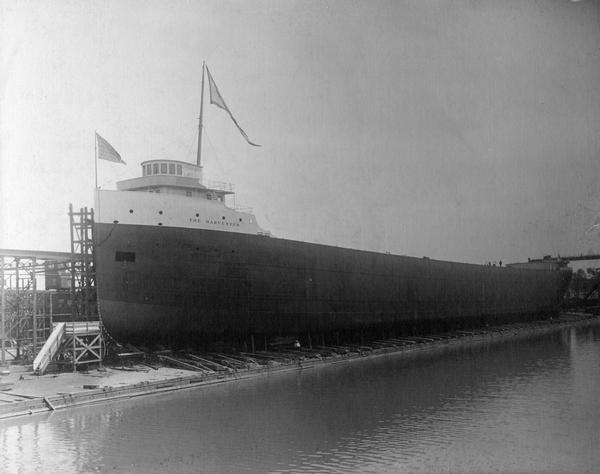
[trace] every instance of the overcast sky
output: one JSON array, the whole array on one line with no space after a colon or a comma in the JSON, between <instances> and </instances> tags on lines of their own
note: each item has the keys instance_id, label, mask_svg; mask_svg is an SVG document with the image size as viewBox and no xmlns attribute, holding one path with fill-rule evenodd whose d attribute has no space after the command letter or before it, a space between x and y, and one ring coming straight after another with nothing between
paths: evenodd
<instances>
[{"instance_id":1,"label":"overcast sky","mask_svg":"<svg viewBox=\"0 0 600 474\"><path fill-rule=\"evenodd\" d=\"M205 177L235 183L238 204L252 206L261 225L279 237L409 255L473 262L514 261L545 255L600 251L599 232L586 232L600 213L600 4L594 1L345 1L26 1L0 0L0 198L0 248L69 250L68 205L92 206L94 179L94 129L120 152L128 166L100 162L99 181L104 188L114 187L114 181L140 174L139 162L153 157L195 161L202 63L205 59L223 96L240 125L261 148L249 147L224 112L213 106L205 108Z\"/></svg>"}]
</instances>

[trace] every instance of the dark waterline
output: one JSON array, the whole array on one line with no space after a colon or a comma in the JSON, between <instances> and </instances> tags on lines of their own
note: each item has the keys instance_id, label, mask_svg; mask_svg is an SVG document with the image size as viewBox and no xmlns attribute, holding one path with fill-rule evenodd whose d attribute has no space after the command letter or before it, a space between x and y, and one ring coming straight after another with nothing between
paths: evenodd
<instances>
[{"instance_id":1,"label":"dark waterline","mask_svg":"<svg viewBox=\"0 0 600 474\"><path fill-rule=\"evenodd\" d=\"M7 472L378 472L486 472L595 472L600 464L600 326L566 330L525 339L441 348L427 353L382 357L164 395L0 422L0 466Z\"/></svg>"}]
</instances>

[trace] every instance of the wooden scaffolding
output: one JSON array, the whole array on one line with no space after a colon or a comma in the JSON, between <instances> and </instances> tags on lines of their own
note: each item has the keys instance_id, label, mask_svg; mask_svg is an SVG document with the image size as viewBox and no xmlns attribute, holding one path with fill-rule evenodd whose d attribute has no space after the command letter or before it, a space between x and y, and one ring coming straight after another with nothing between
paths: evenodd
<instances>
[{"instance_id":1,"label":"wooden scaffolding","mask_svg":"<svg viewBox=\"0 0 600 474\"><path fill-rule=\"evenodd\" d=\"M81 365L92 363L102 364L103 348L103 331L97 305L95 269L94 262L94 213L92 209L82 208L76 212L70 204L69 208L71 252L56 252L0 249L0 366L6 365L7 361L22 361L43 360L47 362L56 357L71 363L74 371ZM61 308L63 313L67 306L69 315L62 314L53 320L53 296L69 299ZM60 322L65 324L59 341L52 335ZM38 287L38 279L45 275L45 289L40 291ZM50 337L54 342L50 347L46 346Z\"/></svg>"},{"instance_id":2,"label":"wooden scaffolding","mask_svg":"<svg viewBox=\"0 0 600 474\"><path fill-rule=\"evenodd\" d=\"M65 326L65 349L70 352L74 372L81 364L97 363L101 365L103 348L102 324L98 309L96 286L94 251L94 209L82 208L75 212L70 204L69 208L71 247L70 275L71 279L71 298L72 304L71 321Z\"/></svg>"}]
</instances>

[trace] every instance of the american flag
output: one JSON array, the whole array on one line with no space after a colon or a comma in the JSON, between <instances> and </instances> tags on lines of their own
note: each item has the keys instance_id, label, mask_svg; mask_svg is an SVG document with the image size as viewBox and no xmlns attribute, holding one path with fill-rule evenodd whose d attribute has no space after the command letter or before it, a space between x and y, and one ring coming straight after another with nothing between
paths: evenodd
<instances>
[{"instance_id":1,"label":"american flag","mask_svg":"<svg viewBox=\"0 0 600 474\"><path fill-rule=\"evenodd\" d=\"M95 133L96 137L97 147L97 158L104 160L119 163L126 164L122 159L119 153L115 150L111 144L97 133Z\"/></svg>"}]
</instances>

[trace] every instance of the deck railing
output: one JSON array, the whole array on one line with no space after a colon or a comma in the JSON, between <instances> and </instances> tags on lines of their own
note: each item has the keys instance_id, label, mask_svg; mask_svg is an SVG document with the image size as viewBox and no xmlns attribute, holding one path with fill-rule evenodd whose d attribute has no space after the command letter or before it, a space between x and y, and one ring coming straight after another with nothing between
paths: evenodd
<instances>
[{"instance_id":1,"label":"deck railing","mask_svg":"<svg viewBox=\"0 0 600 474\"><path fill-rule=\"evenodd\" d=\"M203 180L202 184L208 188L217 190L230 192L234 192L234 187L232 183L225 182L221 181Z\"/></svg>"},{"instance_id":2,"label":"deck railing","mask_svg":"<svg viewBox=\"0 0 600 474\"><path fill-rule=\"evenodd\" d=\"M240 212L253 214L253 207L243 206L236 205L234 208L235 211Z\"/></svg>"}]
</instances>

